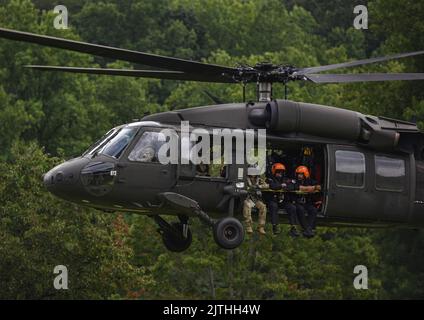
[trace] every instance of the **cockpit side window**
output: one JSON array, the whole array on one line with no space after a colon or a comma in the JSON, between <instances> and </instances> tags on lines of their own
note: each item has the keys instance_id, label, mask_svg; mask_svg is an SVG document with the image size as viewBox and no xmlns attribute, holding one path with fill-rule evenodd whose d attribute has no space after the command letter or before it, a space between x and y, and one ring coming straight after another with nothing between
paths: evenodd
<instances>
[{"instance_id":1,"label":"cockpit side window","mask_svg":"<svg viewBox=\"0 0 424 320\"><path fill-rule=\"evenodd\" d=\"M165 137L163 133L151 131L149 132L144 132L130 153L128 157L129 161L144 162L159 162L159 152L160 148L165 142Z\"/></svg>"},{"instance_id":2,"label":"cockpit side window","mask_svg":"<svg viewBox=\"0 0 424 320\"><path fill-rule=\"evenodd\" d=\"M137 127L124 127L111 139L102 147L99 153L110 156L115 158L119 158L122 153L132 140L137 132L139 128Z\"/></svg>"}]
</instances>

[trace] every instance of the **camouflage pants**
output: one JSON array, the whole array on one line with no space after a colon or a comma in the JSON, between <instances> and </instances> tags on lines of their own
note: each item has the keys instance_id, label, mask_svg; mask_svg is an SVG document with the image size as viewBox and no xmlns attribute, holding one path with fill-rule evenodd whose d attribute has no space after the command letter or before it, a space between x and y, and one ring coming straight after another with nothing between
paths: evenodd
<instances>
[{"instance_id":1,"label":"camouflage pants","mask_svg":"<svg viewBox=\"0 0 424 320\"><path fill-rule=\"evenodd\" d=\"M252 220L251 211L253 207L256 207L259 211L258 217L258 221L259 227L264 227L266 222L266 206L261 200L257 200L255 203L252 199L247 199L244 201L243 208L243 215L246 226L251 227L252 225Z\"/></svg>"}]
</instances>

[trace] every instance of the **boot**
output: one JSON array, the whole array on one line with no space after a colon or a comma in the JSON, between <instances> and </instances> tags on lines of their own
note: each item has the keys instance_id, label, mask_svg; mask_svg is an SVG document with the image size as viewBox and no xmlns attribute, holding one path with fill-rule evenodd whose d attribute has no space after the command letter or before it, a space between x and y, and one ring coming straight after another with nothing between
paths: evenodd
<instances>
[{"instance_id":1,"label":"boot","mask_svg":"<svg viewBox=\"0 0 424 320\"><path fill-rule=\"evenodd\" d=\"M253 230L251 224L246 224L246 233L248 234L252 234L253 232Z\"/></svg>"},{"instance_id":2,"label":"boot","mask_svg":"<svg viewBox=\"0 0 424 320\"><path fill-rule=\"evenodd\" d=\"M251 234L253 233L252 224L251 211L251 207L248 200L245 200L243 210L244 221L245 225L245 229L247 234Z\"/></svg>"},{"instance_id":3,"label":"boot","mask_svg":"<svg viewBox=\"0 0 424 320\"><path fill-rule=\"evenodd\" d=\"M306 238L313 238L314 236L314 235L311 229L309 228L303 231L303 236Z\"/></svg>"},{"instance_id":4,"label":"boot","mask_svg":"<svg viewBox=\"0 0 424 320\"><path fill-rule=\"evenodd\" d=\"M261 235L265 235L266 233L264 226L265 227L264 225L259 225L258 230L259 234Z\"/></svg>"},{"instance_id":5,"label":"boot","mask_svg":"<svg viewBox=\"0 0 424 320\"><path fill-rule=\"evenodd\" d=\"M276 224L275 223L272 227L273 233L275 235L279 234L280 232L279 226Z\"/></svg>"},{"instance_id":6,"label":"boot","mask_svg":"<svg viewBox=\"0 0 424 320\"><path fill-rule=\"evenodd\" d=\"M266 219L266 206L262 201L258 201L256 204L256 206L259 210L258 221L258 231L260 235L265 235L266 233L265 229Z\"/></svg>"},{"instance_id":7,"label":"boot","mask_svg":"<svg viewBox=\"0 0 424 320\"><path fill-rule=\"evenodd\" d=\"M245 227L246 233L250 235L251 234L253 233L252 222L252 220L250 219L246 219L245 222Z\"/></svg>"},{"instance_id":8,"label":"boot","mask_svg":"<svg viewBox=\"0 0 424 320\"><path fill-rule=\"evenodd\" d=\"M289 235L294 238L299 237L300 235L295 226L292 226L289 232Z\"/></svg>"}]
</instances>

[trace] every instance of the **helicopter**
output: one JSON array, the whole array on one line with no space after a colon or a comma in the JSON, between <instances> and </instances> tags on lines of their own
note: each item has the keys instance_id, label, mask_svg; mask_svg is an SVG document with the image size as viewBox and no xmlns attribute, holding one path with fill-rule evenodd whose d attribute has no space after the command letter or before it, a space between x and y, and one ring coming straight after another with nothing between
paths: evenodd
<instances>
[{"instance_id":1,"label":"helicopter","mask_svg":"<svg viewBox=\"0 0 424 320\"><path fill-rule=\"evenodd\" d=\"M215 129L265 130L268 154L280 149L294 163L308 162L313 176L322 187L317 225L333 227L389 227L424 228L424 136L415 123L379 116L368 115L340 108L274 98L273 83L286 84L293 81L305 81L315 83L347 83L369 81L424 80L424 73L327 74L323 72L421 55L424 51L420 51L321 66L298 68L294 66L259 63L253 66L242 65L230 67L187 60L19 31L0 28L0 37L145 65L159 70L118 69L31 65L25 67L37 70L116 76L122 76L234 84L243 85L243 102L211 105L170 111L147 115L139 120L113 128L79 157L66 161L43 175L43 181L48 191L65 200L107 212L126 212L146 215L156 222L166 249L175 252L181 252L189 248L193 240L188 220L197 218L210 228L217 244L224 249L235 249L244 241L244 228L240 220L243 199L248 195L247 180L248 163L231 162L213 173L199 174L197 166L192 162L163 164L154 159L161 130L171 129L177 137L182 135L180 124L184 121L194 128L201 128L213 137ZM255 82L257 90L257 100L245 102L245 85ZM162 216L176 216L178 221L168 222ZM279 213L282 217L288 213L281 209Z\"/></svg>"}]
</instances>

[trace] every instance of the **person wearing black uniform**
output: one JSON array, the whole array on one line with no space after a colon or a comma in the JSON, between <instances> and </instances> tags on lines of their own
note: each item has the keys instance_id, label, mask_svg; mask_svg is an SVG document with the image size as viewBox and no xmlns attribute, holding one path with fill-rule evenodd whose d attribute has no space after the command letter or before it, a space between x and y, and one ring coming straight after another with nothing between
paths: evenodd
<instances>
[{"instance_id":1,"label":"person wearing black uniform","mask_svg":"<svg viewBox=\"0 0 424 320\"><path fill-rule=\"evenodd\" d=\"M303 231L304 236L309 238L313 237L315 233L316 223L316 218L318 211L314 204L314 193L321 190L321 186L314 180L310 178L309 169L305 166L300 166L296 168L297 183L296 190L303 192L297 195L296 200L296 209L299 215L304 216L307 214L307 219L303 223L304 233Z\"/></svg>"},{"instance_id":2,"label":"person wearing black uniform","mask_svg":"<svg viewBox=\"0 0 424 320\"><path fill-rule=\"evenodd\" d=\"M279 207L284 209L288 214L289 218L289 222L291 226L290 235L294 237L299 235L296 229L296 208L291 197L288 193L278 192L271 192L266 195L266 199L271 220L273 232L275 235L280 233L278 226L279 221L278 212ZM296 181L288 178L285 176L286 168L282 163L274 163L271 169L272 176L266 180L271 190L275 190L294 191L296 187Z\"/></svg>"},{"instance_id":3,"label":"person wearing black uniform","mask_svg":"<svg viewBox=\"0 0 424 320\"><path fill-rule=\"evenodd\" d=\"M281 150L270 150L266 157L266 178L272 179L271 178L273 177L272 170L272 166L277 163L284 163L283 158L283 154Z\"/></svg>"}]
</instances>

